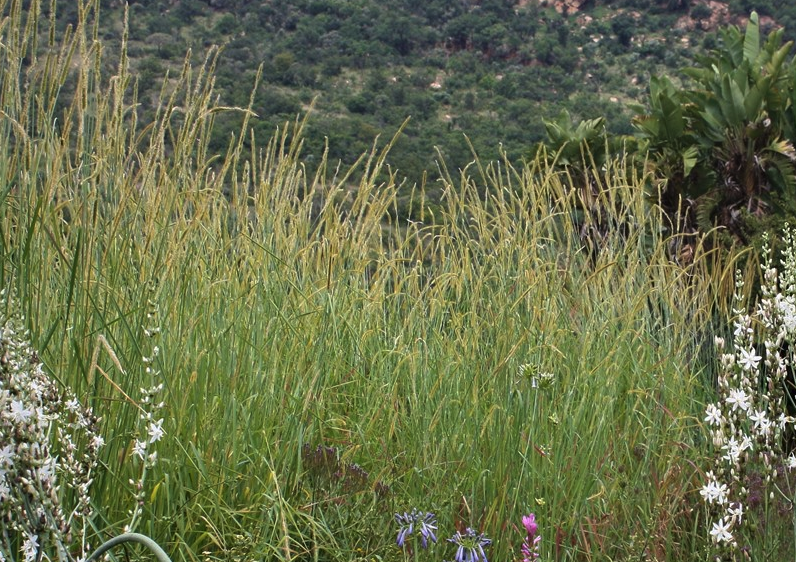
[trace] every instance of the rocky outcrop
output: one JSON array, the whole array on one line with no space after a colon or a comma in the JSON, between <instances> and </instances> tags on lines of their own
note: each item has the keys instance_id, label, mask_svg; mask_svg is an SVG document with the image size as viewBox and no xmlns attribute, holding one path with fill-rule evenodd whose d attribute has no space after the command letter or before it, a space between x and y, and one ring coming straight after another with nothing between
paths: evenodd
<instances>
[{"instance_id":1,"label":"rocky outcrop","mask_svg":"<svg viewBox=\"0 0 796 562\"><path fill-rule=\"evenodd\" d=\"M585 8L588 4L593 4L593 0L539 0L540 6L545 7L553 6L558 13L574 14Z\"/></svg>"},{"instance_id":2,"label":"rocky outcrop","mask_svg":"<svg viewBox=\"0 0 796 562\"><path fill-rule=\"evenodd\" d=\"M678 19L674 27L686 31L692 31L695 29L700 29L706 31L713 31L721 27L725 27L729 25L735 25L742 28L746 26L748 18L744 16L735 16L730 13L728 3L715 0L705 0L694 3L692 6L701 5L707 6L710 10L710 16L699 19L693 17L693 8L691 14L684 15ZM762 32L766 33L774 28L779 27L774 19L768 16L760 16L760 28Z\"/></svg>"}]
</instances>

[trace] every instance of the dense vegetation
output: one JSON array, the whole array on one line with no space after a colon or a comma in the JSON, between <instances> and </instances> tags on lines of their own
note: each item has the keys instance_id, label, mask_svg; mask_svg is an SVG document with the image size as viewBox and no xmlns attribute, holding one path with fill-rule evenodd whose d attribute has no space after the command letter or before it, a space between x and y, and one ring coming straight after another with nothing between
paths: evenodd
<instances>
[{"instance_id":1,"label":"dense vegetation","mask_svg":"<svg viewBox=\"0 0 796 562\"><path fill-rule=\"evenodd\" d=\"M443 166L433 177L441 196L412 199L414 221L395 221L403 179L388 166L400 143L368 152L349 167L312 150L313 118L297 121L274 137L264 136L254 115L217 95L213 63L181 66L153 102L135 82L141 59L126 56L141 43L104 44L104 17L117 24L118 12L80 3L74 31L57 38L71 3L54 19L37 17L40 4L0 1L0 279L2 302L0 430L18 441L31 417L43 440L48 427L70 427L79 407L34 414L23 402L17 375L28 369L53 380L95 411L86 425L104 439L77 441L76 450L99 454L89 493L55 486L44 467L75 452L57 441L46 459L36 447L0 444L0 518L0 548L30 562L55 542L39 512L25 504L42 495L46 505L93 507L58 519L70 541L61 559L75 560L109 536L131 528L154 536L177 560L398 561L415 554L427 560L451 559L455 549L443 540L427 552L396 547L396 512L434 512L441 540L471 528L491 538L489 560L519 559L525 515L534 512L545 559L706 561L731 552L710 538L717 514L702 498L719 496L705 484L727 445L707 434L704 403L719 403L728 373L771 374L774 354L767 355L765 372L746 326L753 267L734 280L739 255L714 252L696 234L688 260L671 251L682 238L653 182L666 165L685 173L671 188L688 195L703 185L686 179L699 166L705 177L736 170L714 166L730 131L751 131L770 118L760 138L785 148L791 122L762 88L793 96L792 61L779 57L781 34L761 43L756 20L723 36L726 49L711 53L719 75L695 74L707 88L714 86L718 114L698 105L698 88L673 89L657 80L632 137L649 152L652 170L641 170L625 148L612 147L597 118L582 120L563 114L542 128L555 154L542 151L520 163L475 161L463 170ZM732 491L751 490L738 533L737 557L778 560L796 557L790 457L772 457L758 440L764 460L748 455ZM768 210L769 196L788 195L787 161L761 165L745 205ZM782 303L796 331L796 272ZM21 361L9 342L26 330L34 348ZM739 57L726 98L722 56ZM716 335L744 365L717 358ZM241 124L217 152L215 126L228 133L236 118ZM733 432L752 428L733 405ZM680 114L671 110L679 96L698 106ZM717 121L741 110L743 127ZM45 384L34 378L25 391L33 397ZM745 405L756 386L743 376ZM712 207L733 209L739 202L731 198ZM741 329L731 326L729 314L740 316ZM8 502L12 485L22 504ZM789 80L773 82L773 67Z\"/></svg>"},{"instance_id":2,"label":"dense vegetation","mask_svg":"<svg viewBox=\"0 0 796 562\"><path fill-rule=\"evenodd\" d=\"M466 165L474 158L467 139L485 161L499 159L499 146L514 163L529 155L529 147L546 137L543 120L555 118L564 108L577 120L603 116L609 133L631 132L629 102L641 99L653 74L674 73L691 62L695 54L718 43L702 3L668 0L657 2L639 1L587 2L582 12L565 16L534 1L497 0L467 1L283 0L256 2L241 0L141 0L130 2L128 53L143 109L141 120L152 120L165 73L179 74L186 51L192 49L194 64L202 61L211 45L223 46L216 70L215 89L222 105L247 107L260 64L264 70L252 101L257 118L250 122L258 137L265 137L314 104L315 111L305 130L304 155L308 162L319 162L326 149L331 162L353 163L381 135L382 145L411 117L387 160L410 184L420 183L424 171L436 176L437 161L443 158L452 170ZM104 59L110 72L123 34L123 2L103 1L103 18L98 32L110 55ZM239 115L218 116L210 150L224 154L230 136L240 125ZM796 9L786 3L754 2L758 12L796 30ZM60 26L76 20L74 5L58 5ZM729 3L730 14L747 16L753 6L740 0Z\"/></svg>"}]
</instances>

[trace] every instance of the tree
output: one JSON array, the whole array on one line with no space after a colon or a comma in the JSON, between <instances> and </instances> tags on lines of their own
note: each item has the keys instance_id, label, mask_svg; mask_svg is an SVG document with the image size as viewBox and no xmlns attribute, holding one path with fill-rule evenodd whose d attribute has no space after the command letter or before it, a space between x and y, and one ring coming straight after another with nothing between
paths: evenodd
<instances>
[{"instance_id":1,"label":"tree","mask_svg":"<svg viewBox=\"0 0 796 562\"><path fill-rule=\"evenodd\" d=\"M711 8L706 4L697 4L691 8L690 13L691 18L699 21L703 20L708 19L712 16L713 12Z\"/></svg>"},{"instance_id":2,"label":"tree","mask_svg":"<svg viewBox=\"0 0 796 562\"><path fill-rule=\"evenodd\" d=\"M619 42L624 48L630 47L635 32L636 22L634 18L625 12L622 12L612 19L611 26L612 31L616 35Z\"/></svg>"},{"instance_id":3,"label":"tree","mask_svg":"<svg viewBox=\"0 0 796 562\"><path fill-rule=\"evenodd\" d=\"M697 83L691 89L676 89L669 79L652 79L650 86L650 109L634 119L638 133L650 155L654 173L658 180L658 202L670 218L682 217L683 222L672 226L680 231L698 228L705 232L717 225L725 229L727 240L749 245L772 215L796 215L796 153L793 143L796 138L796 118L792 110L796 96L794 85L796 74L793 61L785 62L793 43L782 43L782 30L772 32L761 47L758 15L753 12L744 32L733 26L723 33L723 49L700 59L697 67L685 69L685 74Z\"/></svg>"}]
</instances>

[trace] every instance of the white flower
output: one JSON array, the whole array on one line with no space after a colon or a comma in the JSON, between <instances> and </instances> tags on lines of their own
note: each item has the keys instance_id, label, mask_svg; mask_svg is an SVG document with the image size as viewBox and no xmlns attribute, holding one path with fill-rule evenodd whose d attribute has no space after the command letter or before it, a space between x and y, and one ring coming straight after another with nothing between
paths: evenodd
<instances>
[{"instance_id":1,"label":"white flower","mask_svg":"<svg viewBox=\"0 0 796 562\"><path fill-rule=\"evenodd\" d=\"M793 452L788 457L785 462L786 466L788 469L792 469L796 468L796 455L795 457Z\"/></svg>"},{"instance_id":2,"label":"white flower","mask_svg":"<svg viewBox=\"0 0 796 562\"><path fill-rule=\"evenodd\" d=\"M710 533L714 541L718 543L721 542L729 543L733 541L733 537L730 531L732 525L732 521L727 521L725 524L724 518L720 518L718 522L714 523Z\"/></svg>"},{"instance_id":3,"label":"white flower","mask_svg":"<svg viewBox=\"0 0 796 562\"><path fill-rule=\"evenodd\" d=\"M721 410L714 404L709 404L706 408L706 416L703 420L714 426L721 426L722 424L723 418Z\"/></svg>"},{"instance_id":4,"label":"white flower","mask_svg":"<svg viewBox=\"0 0 796 562\"><path fill-rule=\"evenodd\" d=\"M735 326L734 335L736 338L740 337L746 333L750 332L751 330L748 326L750 320L748 316L744 315L740 315L736 321Z\"/></svg>"},{"instance_id":5,"label":"white flower","mask_svg":"<svg viewBox=\"0 0 796 562\"><path fill-rule=\"evenodd\" d=\"M789 416L787 416L783 413L781 413L777 420L777 424L781 430L785 429L788 423L792 424L796 422L796 418Z\"/></svg>"},{"instance_id":6,"label":"white flower","mask_svg":"<svg viewBox=\"0 0 796 562\"><path fill-rule=\"evenodd\" d=\"M721 447L722 449L728 452L721 458L734 464L738 464L742 452L747 449L751 449L752 445L751 440L745 435L742 441L740 444L734 437L731 437L727 443Z\"/></svg>"},{"instance_id":7,"label":"white flower","mask_svg":"<svg viewBox=\"0 0 796 562\"><path fill-rule=\"evenodd\" d=\"M56 473L55 460L54 458L51 458L46 461L37 469L38 475L39 480L44 483L54 483Z\"/></svg>"},{"instance_id":8,"label":"white flower","mask_svg":"<svg viewBox=\"0 0 796 562\"><path fill-rule=\"evenodd\" d=\"M13 445L7 445L0 450L0 467L6 466L12 468L14 464L15 451Z\"/></svg>"},{"instance_id":9,"label":"white flower","mask_svg":"<svg viewBox=\"0 0 796 562\"><path fill-rule=\"evenodd\" d=\"M92 444L93 448L98 449L99 449L104 446L105 442L103 437L99 435L95 435L92 440Z\"/></svg>"},{"instance_id":10,"label":"white flower","mask_svg":"<svg viewBox=\"0 0 796 562\"><path fill-rule=\"evenodd\" d=\"M142 441L136 440L135 444L134 444L132 452L136 455L142 460L145 458L147 445L146 441Z\"/></svg>"},{"instance_id":11,"label":"white flower","mask_svg":"<svg viewBox=\"0 0 796 562\"><path fill-rule=\"evenodd\" d=\"M38 535L33 534L29 534L23 545L23 550L25 562L31 562L37 558L39 545L38 544Z\"/></svg>"},{"instance_id":12,"label":"white flower","mask_svg":"<svg viewBox=\"0 0 796 562\"><path fill-rule=\"evenodd\" d=\"M740 357L738 363L744 370L748 371L757 369L759 362L762 358L761 356L757 355L754 349L749 350L741 349L740 352Z\"/></svg>"},{"instance_id":13,"label":"white flower","mask_svg":"<svg viewBox=\"0 0 796 562\"><path fill-rule=\"evenodd\" d=\"M753 446L753 442L752 441L748 435L744 435L742 440L740 444L738 446L740 450L740 452L742 452L746 450L752 450Z\"/></svg>"},{"instance_id":14,"label":"white flower","mask_svg":"<svg viewBox=\"0 0 796 562\"><path fill-rule=\"evenodd\" d=\"M20 400L12 400L10 408L10 415L12 420L18 423L26 423L28 419L33 415L33 411L25 407L24 403Z\"/></svg>"},{"instance_id":15,"label":"white flower","mask_svg":"<svg viewBox=\"0 0 796 562\"><path fill-rule=\"evenodd\" d=\"M776 305L782 315L782 324L788 332L793 332L796 328L796 305L792 296L789 298L777 294Z\"/></svg>"},{"instance_id":16,"label":"white flower","mask_svg":"<svg viewBox=\"0 0 796 562\"><path fill-rule=\"evenodd\" d=\"M759 410L750 415L749 419L754 422L754 428L760 436L767 436L770 434L771 428L773 424L767 417L765 410Z\"/></svg>"},{"instance_id":17,"label":"white flower","mask_svg":"<svg viewBox=\"0 0 796 562\"><path fill-rule=\"evenodd\" d=\"M727 512L731 519L731 523L741 523L743 515L743 505L739 502L735 502L728 507Z\"/></svg>"},{"instance_id":18,"label":"white flower","mask_svg":"<svg viewBox=\"0 0 796 562\"><path fill-rule=\"evenodd\" d=\"M716 503L721 505L726 504L728 489L726 484L720 484L715 480L712 479L699 491L705 502L711 504Z\"/></svg>"},{"instance_id":19,"label":"white flower","mask_svg":"<svg viewBox=\"0 0 796 562\"><path fill-rule=\"evenodd\" d=\"M726 402L732 406L732 411L739 409L746 411L748 410L751 404L751 399L745 390L733 388L729 391L729 395L726 399Z\"/></svg>"},{"instance_id":20,"label":"white flower","mask_svg":"<svg viewBox=\"0 0 796 562\"><path fill-rule=\"evenodd\" d=\"M163 418L162 418L156 422L151 422L149 426L148 433L150 437L149 441L151 444L157 442L162 438L165 433L162 428Z\"/></svg>"}]
</instances>

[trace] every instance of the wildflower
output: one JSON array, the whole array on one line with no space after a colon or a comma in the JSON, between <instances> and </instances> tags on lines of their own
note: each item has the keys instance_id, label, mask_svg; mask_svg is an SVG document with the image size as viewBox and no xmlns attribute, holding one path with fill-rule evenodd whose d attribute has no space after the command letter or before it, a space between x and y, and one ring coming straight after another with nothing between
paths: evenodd
<instances>
[{"instance_id":1,"label":"wildflower","mask_svg":"<svg viewBox=\"0 0 796 562\"><path fill-rule=\"evenodd\" d=\"M768 418L764 410L758 410L748 417L754 424L754 429L757 431L758 435L765 436L769 435L772 427L772 422Z\"/></svg>"},{"instance_id":2,"label":"wildflower","mask_svg":"<svg viewBox=\"0 0 796 562\"><path fill-rule=\"evenodd\" d=\"M10 412L11 420L18 423L22 424L26 423L28 419L33 415L33 411L25 407L24 403L20 400L12 400L10 408Z\"/></svg>"},{"instance_id":3,"label":"wildflower","mask_svg":"<svg viewBox=\"0 0 796 562\"><path fill-rule=\"evenodd\" d=\"M735 502L731 504L727 510L727 514L731 517L731 523L741 523L743 515L743 505L739 502Z\"/></svg>"},{"instance_id":4,"label":"wildflower","mask_svg":"<svg viewBox=\"0 0 796 562\"><path fill-rule=\"evenodd\" d=\"M522 517L522 522L525 528L528 535L533 537L537 533L538 527L535 521L535 514L531 513L531 514Z\"/></svg>"},{"instance_id":5,"label":"wildflower","mask_svg":"<svg viewBox=\"0 0 796 562\"><path fill-rule=\"evenodd\" d=\"M521 548L521 552L523 556L523 562L531 562L539 558L540 554L538 552L541 540L541 536L537 534L532 540L529 538L524 541Z\"/></svg>"},{"instance_id":6,"label":"wildflower","mask_svg":"<svg viewBox=\"0 0 796 562\"><path fill-rule=\"evenodd\" d=\"M740 349L740 357L738 363L745 371L749 371L757 369L759 362L762 358L761 356L757 355L754 349L748 351L745 349Z\"/></svg>"},{"instance_id":7,"label":"wildflower","mask_svg":"<svg viewBox=\"0 0 796 562\"><path fill-rule=\"evenodd\" d=\"M752 449L752 443L748 436L743 436L740 444L735 437L731 437L726 444L721 449L727 451L725 455L721 458L735 464L737 464L740 460L741 455L744 451Z\"/></svg>"},{"instance_id":8,"label":"wildflower","mask_svg":"<svg viewBox=\"0 0 796 562\"><path fill-rule=\"evenodd\" d=\"M11 468L14 464L14 455L15 457L14 447L11 445L7 445L0 450L0 467L5 466Z\"/></svg>"},{"instance_id":9,"label":"wildflower","mask_svg":"<svg viewBox=\"0 0 796 562\"><path fill-rule=\"evenodd\" d=\"M434 514L430 512L423 513L413 508L412 513L395 514L395 519L399 526L399 529L396 542L399 547L403 548L406 540L414 531L416 526L419 528L421 539L421 544L423 548L427 548L429 539L436 544L437 538L434 532L437 528L436 518Z\"/></svg>"},{"instance_id":10,"label":"wildflower","mask_svg":"<svg viewBox=\"0 0 796 562\"><path fill-rule=\"evenodd\" d=\"M23 545L23 550L24 558L25 562L31 562L37 558L39 546L38 539L38 535L29 533Z\"/></svg>"},{"instance_id":11,"label":"wildflower","mask_svg":"<svg viewBox=\"0 0 796 562\"><path fill-rule=\"evenodd\" d=\"M723 419L722 412L717 406L713 404L709 404L706 408L706 416L703 420L712 425L717 426L721 426Z\"/></svg>"},{"instance_id":12,"label":"wildflower","mask_svg":"<svg viewBox=\"0 0 796 562\"><path fill-rule=\"evenodd\" d=\"M731 543L733 540L733 536L730 531L732 525L732 521L725 522L724 518L720 518L718 522L714 523L710 533L711 536L716 543L724 542L725 543Z\"/></svg>"},{"instance_id":13,"label":"wildflower","mask_svg":"<svg viewBox=\"0 0 796 562\"><path fill-rule=\"evenodd\" d=\"M132 452L136 455L142 460L145 458L147 445L146 441L136 440L135 444L134 444Z\"/></svg>"},{"instance_id":14,"label":"wildflower","mask_svg":"<svg viewBox=\"0 0 796 562\"><path fill-rule=\"evenodd\" d=\"M747 333L751 333L752 329L748 326L750 322L750 318L746 315L740 315L735 324L735 328L734 335L737 339L741 337Z\"/></svg>"},{"instance_id":15,"label":"wildflower","mask_svg":"<svg viewBox=\"0 0 796 562\"><path fill-rule=\"evenodd\" d=\"M784 430L787 424L791 424L796 423L796 418L789 416L785 415L785 413L781 413L777 419L777 425L780 430Z\"/></svg>"},{"instance_id":16,"label":"wildflower","mask_svg":"<svg viewBox=\"0 0 796 562\"><path fill-rule=\"evenodd\" d=\"M160 440L165 433L162 428L163 418L162 418L156 422L151 422L149 426L148 433L150 437L149 441L151 445L152 444Z\"/></svg>"},{"instance_id":17,"label":"wildflower","mask_svg":"<svg viewBox=\"0 0 796 562\"><path fill-rule=\"evenodd\" d=\"M521 551L523 558L523 562L531 562L539 558L539 548L541 540L541 536L537 534L538 530L538 526L535 520L535 514L532 513L522 517L522 522L527 534L526 538L522 544Z\"/></svg>"},{"instance_id":18,"label":"wildflower","mask_svg":"<svg viewBox=\"0 0 796 562\"><path fill-rule=\"evenodd\" d=\"M478 534L472 529L468 527L464 534L457 532L447 540L457 546L455 558L455 562L477 562L483 560L483 562L488 562L486 555L484 551L484 547L488 546L493 542L482 533Z\"/></svg>"},{"instance_id":19,"label":"wildflower","mask_svg":"<svg viewBox=\"0 0 796 562\"><path fill-rule=\"evenodd\" d=\"M104 438L100 435L95 435L92 439L91 443L93 448L97 450L103 447L105 443L105 442Z\"/></svg>"},{"instance_id":20,"label":"wildflower","mask_svg":"<svg viewBox=\"0 0 796 562\"><path fill-rule=\"evenodd\" d=\"M0 518L3 529L0 544L0 559L28 562L53 559L56 551L61 553L65 544L84 544L85 532L93 515L89 491L98 462L96 451L90 445L97 436L97 419L89 408L84 408L70 391L62 388L45 372L35 350L19 336L24 334L19 316L5 314L16 307L4 293L0 291L0 354L2 365L0 372ZM83 550L75 550L76 555L86 555Z\"/></svg>"},{"instance_id":21,"label":"wildflower","mask_svg":"<svg viewBox=\"0 0 796 562\"><path fill-rule=\"evenodd\" d=\"M791 297L790 299L784 298L777 299L777 307L782 316L782 323L787 332L793 332L796 328L796 304L794 304L794 299Z\"/></svg>"},{"instance_id":22,"label":"wildflower","mask_svg":"<svg viewBox=\"0 0 796 562\"><path fill-rule=\"evenodd\" d=\"M700 491L700 494L707 503L711 504L716 503L720 505L726 503L728 490L727 485L723 483L719 484L715 479L711 479Z\"/></svg>"},{"instance_id":23,"label":"wildflower","mask_svg":"<svg viewBox=\"0 0 796 562\"><path fill-rule=\"evenodd\" d=\"M748 410L751 404L751 399L745 390L734 388L729 391L729 395L726 399L727 403L732 406L732 411L739 409L746 411Z\"/></svg>"}]
</instances>

